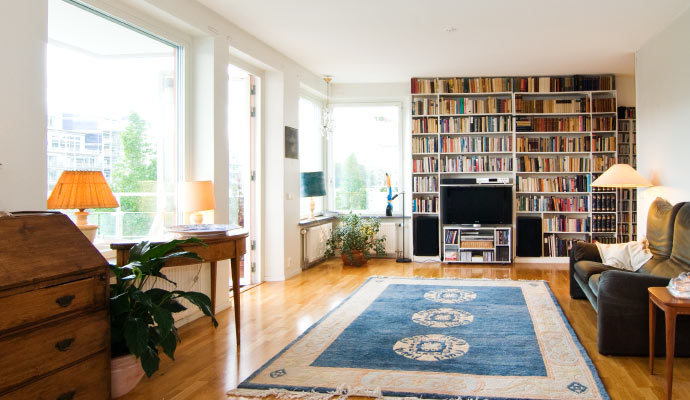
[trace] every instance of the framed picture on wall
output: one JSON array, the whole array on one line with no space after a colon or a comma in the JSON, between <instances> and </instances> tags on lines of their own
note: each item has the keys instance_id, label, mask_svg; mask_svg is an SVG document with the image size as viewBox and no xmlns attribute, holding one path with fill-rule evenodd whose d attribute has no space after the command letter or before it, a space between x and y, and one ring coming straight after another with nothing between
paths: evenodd
<instances>
[{"instance_id":1,"label":"framed picture on wall","mask_svg":"<svg viewBox=\"0 0 690 400\"><path fill-rule=\"evenodd\" d=\"M299 150L298 133L298 129L286 126L285 127L285 158L299 159Z\"/></svg>"}]
</instances>

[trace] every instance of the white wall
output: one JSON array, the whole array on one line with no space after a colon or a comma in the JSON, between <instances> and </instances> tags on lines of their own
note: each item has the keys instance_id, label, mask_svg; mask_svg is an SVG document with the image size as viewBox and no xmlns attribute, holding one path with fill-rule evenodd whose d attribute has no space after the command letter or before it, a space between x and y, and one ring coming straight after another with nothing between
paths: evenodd
<instances>
[{"instance_id":1,"label":"white wall","mask_svg":"<svg viewBox=\"0 0 690 400\"><path fill-rule=\"evenodd\" d=\"M47 189L46 121L46 86L45 59L47 31L47 3L40 1L2 1L0 5L0 52L3 56L0 65L0 165L0 210L12 211L27 210L42 210L46 209Z\"/></svg>"},{"instance_id":2,"label":"white wall","mask_svg":"<svg viewBox=\"0 0 690 400\"><path fill-rule=\"evenodd\" d=\"M638 232L641 236L646 230L646 217L649 206L656 196L662 196L673 202L690 201L690 179L688 175L690 168L690 126L688 117L690 113L690 48L687 43L690 36L690 11L687 10L670 25L643 45L636 54L637 124L638 171L651 180L656 187L640 191L638 202Z\"/></svg>"}]
</instances>

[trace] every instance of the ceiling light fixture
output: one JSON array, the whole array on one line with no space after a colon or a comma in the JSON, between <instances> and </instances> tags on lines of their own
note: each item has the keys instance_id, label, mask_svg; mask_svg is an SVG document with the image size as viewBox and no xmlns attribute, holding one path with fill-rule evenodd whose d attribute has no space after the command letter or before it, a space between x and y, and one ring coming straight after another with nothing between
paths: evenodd
<instances>
[{"instance_id":1,"label":"ceiling light fixture","mask_svg":"<svg viewBox=\"0 0 690 400\"><path fill-rule=\"evenodd\" d=\"M323 80L327 83L327 92L326 101L322 113L321 124L322 136L329 139L333 132L335 128L335 123L332 118L330 111L329 103L330 95L330 83L333 77L329 76L324 76Z\"/></svg>"}]
</instances>

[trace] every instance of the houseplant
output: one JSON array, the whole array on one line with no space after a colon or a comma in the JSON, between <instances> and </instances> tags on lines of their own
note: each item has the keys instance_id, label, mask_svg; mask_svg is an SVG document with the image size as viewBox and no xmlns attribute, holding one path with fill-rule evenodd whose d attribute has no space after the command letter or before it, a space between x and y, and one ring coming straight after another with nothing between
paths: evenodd
<instances>
[{"instance_id":1,"label":"houseplant","mask_svg":"<svg viewBox=\"0 0 690 400\"><path fill-rule=\"evenodd\" d=\"M129 264L122 266L111 265L111 270L116 282L110 284L110 300L112 371L112 397L118 397L125 394L135 386L145 373L150 377L159 367L159 347L172 360L179 338L174 322L173 314L186 310L185 306L180 303L178 299L185 299L200 309L205 315L210 316L214 326L218 325L213 315L209 297L202 293L177 290L170 291L160 288L152 287L155 280L162 279L176 286L161 271L167 260L182 257L203 260L195 253L182 250L177 246L188 243L196 243L206 246L196 237L184 240L175 240L155 245L147 241L142 241L131 248L129 254Z\"/></svg>"},{"instance_id":2,"label":"houseplant","mask_svg":"<svg viewBox=\"0 0 690 400\"><path fill-rule=\"evenodd\" d=\"M330 238L327 240L325 256L329 257L334 256L337 250L340 250L344 265L353 265L358 266L366 263L371 256L372 251L377 255L385 255L384 243L386 237L376 238L380 228L380 219L376 218L370 218L364 219L360 216L353 213L346 215L340 216L340 221L338 225L332 229Z\"/></svg>"}]
</instances>

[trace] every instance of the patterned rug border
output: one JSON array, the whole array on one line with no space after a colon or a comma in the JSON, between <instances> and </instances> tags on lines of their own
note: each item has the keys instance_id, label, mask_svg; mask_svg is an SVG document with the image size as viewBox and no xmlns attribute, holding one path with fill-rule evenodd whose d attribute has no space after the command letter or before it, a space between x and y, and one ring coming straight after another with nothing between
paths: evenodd
<instances>
[{"instance_id":1,"label":"patterned rug border","mask_svg":"<svg viewBox=\"0 0 690 400\"><path fill-rule=\"evenodd\" d=\"M291 386L276 387L272 385L254 384L255 388L236 388L226 393L228 397L239 396L262 397L275 396L279 399L314 399L325 400L337 395L339 399L346 399L351 396L370 397L380 399L393 400L397 399L406 400L441 399L470 400L534 400L529 398L458 396L449 397L445 395L434 393L416 393L372 390L368 389L352 388L342 385L338 388ZM414 276L410 277L371 275L361 285L346 297L342 301L266 362L258 369L239 384L241 385L253 379L334 312L340 308L372 279L432 280L465 281L528 282L542 282L545 286L577 348L590 370L600 392L603 400L610 400L610 397L603 383L596 367L564 313L562 308L546 280L471 278L458 278L452 277L442 278Z\"/></svg>"}]
</instances>

